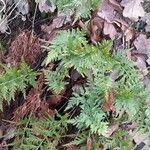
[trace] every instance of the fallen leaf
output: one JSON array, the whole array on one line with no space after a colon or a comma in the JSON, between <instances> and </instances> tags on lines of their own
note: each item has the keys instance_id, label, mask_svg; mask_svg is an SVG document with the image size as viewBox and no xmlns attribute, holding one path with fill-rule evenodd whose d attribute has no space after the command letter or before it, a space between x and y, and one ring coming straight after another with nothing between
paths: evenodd
<instances>
[{"instance_id":1,"label":"fallen leaf","mask_svg":"<svg viewBox=\"0 0 150 150\"><path fill-rule=\"evenodd\" d=\"M127 28L124 34L127 42L131 41L133 38L135 34L135 31L131 28Z\"/></svg>"},{"instance_id":2,"label":"fallen leaf","mask_svg":"<svg viewBox=\"0 0 150 150\"><path fill-rule=\"evenodd\" d=\"M71 14L69 14L67 15L62 12L59 12L57 16L55 17L50 25L47 25L45 24L41 26L41 30L45 32L46 34L44 37L45 40L49 42L55 37L57 33L57 29L61 28L62 26L71 21Z\"/></svg>"},{"instance_id":3,"label":"fallen leaf","mask_svg":"<svg viewBox=\"0 0 150 150\"><path fill-rule=\"evenodd\" d=\"M136 61L135 64L138 68L140 72L141 71L142 72L144 76L148 74L148 70L146 64L145 58L143 57L138 56Z\"/></svg>"},{"instance_id":4,"label":"fallen leaf","mask_svg":"<svg viewBox=\"0 0 150 150\"><path fill-rule=\"evenodd\" d=\"M97 15L105 20L109 23L114 23L118 26L121 27L122 25L127 26L128 26L128 24L125 20L125 19L122 15L122 11L117 7L116 7L109 2L109 0L104 0L101 5L101 6L98 11L97 14Z\"/></svg>"},{"instance_id":5,"label":"fallen leaf","mask_svg":"<svg viewBox=\"0 0 150 150\"><path fill-rule=\"evenodd\" d=\"M150 13L146 13L144 17L141 19L146 22L146 24L145 28L146 32L150 32Z\"/></svg>"},{"instance_id":6,"label":"fallen leaf","mask_svg":"<svg viewBox=\"0 0 150 150\"><path fill-rule=\"evenodd\" d=\"M49 116L54 117L55 115L55 110L53 110L49 108L49 104L47 102L43 101L42 101L40 105L40 109L38 110L37 114L40 119L48 117L51 117Z\"/></svg>"},{"instance_id":7,"label":"fallen leaf","mask_svg":"<svg viewBox=\"0 0 150 150\"><path fill-rule=\"evenodd\" d=\"M47 102L51 108L52 107L57 105L61 102L62 102L64 94L65 94L66 90L67 89L63 89L60 93L61 94L58 94L53 91L52 90L52 94L50 96L47 100Z\"/></svg>"},{"instance_id":8,"label":"fallen leaf","mask_svg":"<svg viewBox=\"0 0 150 150\"><path fill-rule=\"evenodd\" d=\"M148 87L150 84L150 79L146 76L145 76L142 81L143 81L144 87Z\"/></svg>"},{"instance_id":9,"label":"fallen leaf","mask_svg":"<svg viewBox=\"0 0 150 150\"><path fill-rule=\"evenodd\" d=\"M119 8L122 12L122 7L121 6L117 0L109 0L110 3L117 7L118 7L118 10Z\"/></svg>"},{"instance_id":10,"label":"fallen leaf","mask_svg":"<svg viewBox=\"0 0 150 150\"><path fill-rule=\"evenodd\" d=\"M109 37L113 40L114 40L117 33L117 32L113 24L109 23L108 24L105 20L104 24L103 33L105 35L109 35Z\"/></svg>"},{"instance_id":11,"label":"fallen leaf","mask_svg":"<svg viewBox=\"0 0 150 150\"><path fill-rule=\"evenodd\" d=\"M137 145L138 145L142 142L146 143L144 144L149 144L150 140L150 138L147 132L147 135L144 130L140 129L142 130L135 132L133 132L130 130L129 134L136 144Z\"/></svg>"},{"instance_id":12,"label":"fallen leaf","mask_svg":"<svg viewBox=\"0 0 150 150\"><path fill-rule=\"evenodd\" d=\"M102 40L103 36L102 32L103 32L104 21L105 20L99 17L94 17L90 22L88 29L88 32L92 43L96 43Z\"/></svg>"},{"instance_id":13,"label":"fallen leaf","mask_svg":"<svg viewBox=\"0 0 150 150\"><path fill-rule=\"evenodd\" d=\"M108 127L103 135L104 136L108 138L119 128L119 124L116 124L112 125Z\"/></svg>"},{"instance_id":14,"label":"fallen leaf","mask_svg":"<svg viewBox=\"0 0 150 150\"><path fill-rule=\"evenodd\" d=\"M29 13L29 5L28 0L21 0L17 1L19 0L14 0L16 6L18 10L18 12L19 12L23 15L25 15Z\"/></svg>"},{"instance_id":15,"label":"fallen leaf","mask_svg":"<svg viewBox=\"0 0 150 150\"><path fill-rule=\"evenodd\" d=\"M134 122L130 123L123 123L118 126L124 130L129 130L127 131L132 130L136 128L137 128L137 124Z\"/></svg>"},{"instance_id":16,"label":"fallen leaf","mask_svg":"<svg viewBox=\"0 0 150 150\"><path fill-rule=\"evenodd\" d=\"M39 9L41 12L45 12L46 13L51 12L55 12L53 11L57 8L56 7L52 2L53 1L45 0L35 0L36 3L38 3Z\"/></svg>"},{"instance_id":17,"label":"fallen leaf","mask_svg":"<svg viewBox=\"0 0 150 150\"><path fill-rule=\"evenodd\" d=\"M146 35L142 34L140 34L134 41L133 43L137 50L137 53L144 54L146 54L149 58L150 56L150 39L147 39Z\"/></svg>"},{"instance_id":18,"label":"fallen leaf","mask_svg":"<svg viewBox=\"0 0 150 150\"><path fill-rule=\"evenodd\" d=\"M145 14L145 12L141 4L143 1L144 0L122 0L121 3L121 4L124 8L123 12L123 16L126 17L130 18L131 20L138 21L139 16L140 17L143 17Z\"/></svg>"}]
</instances>

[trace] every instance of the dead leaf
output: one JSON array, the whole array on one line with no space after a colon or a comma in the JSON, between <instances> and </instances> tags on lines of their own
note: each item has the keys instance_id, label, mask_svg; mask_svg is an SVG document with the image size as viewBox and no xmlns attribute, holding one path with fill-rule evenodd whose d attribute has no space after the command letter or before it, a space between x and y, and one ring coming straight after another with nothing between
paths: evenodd
<instances>
[{"instance_id":1,"label":"dead leaf","mask_svg":"<svg viewBox=\"0 0 150 150\"><path fill-rule=\"evenodd\" d=\"M146 32L150 32L150 13L146 13L144 17L141 19L146 22L146 24L145 28Z\"/></svg>"},{"instance_id":2,"label":"dead leaf","mask_svg":"<svg viewBox=\"0 0 150 150\"><path fill-rule=\"evenodd\" d=\"M149 135L145 133L145 131L141 129L140 131L134 132L130 131L129 134L136 144L137 145L138 145L142 142L143 142L148 145L150 141L150 136Z\"/></svg>"},{"instance_id":3,"label":"dead leaf","mask_svg":"<svg viewBox=\"0 0 150 150\"><path fill-rule=\"evenodd\" d=\"M94 17L90 22L88 29L88 32L92 43L94 43L98 42L102 40L103 36L102 32L103 32L104 21L105 20L99 17Z\"/></svg>"},{"instance_id":4,"label":"dead leaf","mask_svg":"<svg viewBox=\"0 0 150 150\"><path fill-rule=\"evenodd\" d=\"M124 34L127 42L131 41L133 38L135 34L135 31L131 28L127 28Z\"/></svg>"},{"instance_id":5,"label":"dead leaf","mask_svg":"<svg viewBox=\"0 0 150 150\"><path fill-rule=\"evenodd\" d=\"M26 98L24 104L18 107L13 114L13 119L12 117L13 121L14 121L16 122L22 118L27 114L31 112L34 113L35 113L40 106L41 102L40 94L41 93L37 92L37 90L32 88L29 92L29 93Z\"/></svg>"},{"instance_id":6,"label":"dead leaf","mask_svg":"<svg viewBox=\"0 0 150 150\"><path fill-rule=\"evenodd\" d=\"M141 4L143 1L144 0L122 0L121 3L121 4L124 8L123 12L123 16L126 17L130 18L131 20L138 21L139 16L140 17L143 17L145 14L145 12Z\"/></svg>"},{"instance_id":7,"label":"dead leaf","mask_svg":"<svg viewBox=\"0 0 150 150\"><path fill-rule=\"evenodd\" d=\"M92 139L89 137L88 136L86 143L86 150L92 150Z\"/></svg>"},{"instance_id":8,"label":"dead leaf","mask_svg":"<svg viewBox=\"0 0 150 150\"><path fill-rule=\"evenodd\" d=\"M136 62L135 63L139 70L140 71L142 72L144 76L148 74L148 70L146 65L145 58L138 56Z\"/></svg>"},{"instance_id":9,"label":"dead leaf","mask_svg":"<svg viewBox=\"0 0 150 150\"><path fill-rule=\"evenodd\" d=\"M29 5L28 0L21 0L17 1L19 0L14 0L16 6L18 10L18 12L19 12L23 15L25 15L29 13Z\"/></svg>"},{"instance_id":10,"label":"dead leaf","mask_svg":"<svg viewBox=\"0 0 150 150\"><path fill-rule=\"evenodd\" d=\"M52 2L53 1L45 0L35 0L36 3L38 3L39 9L41 12L45 12L46 13L51 12L55 12L53 11L57 8L56 7Z\"/></svg>"},{"instance_id":11,"label":"dead leaf","mask_svg":"<svg viewBox=\"0 0 150 150\"><path fill-rule=\"evenodd\" d=\"M108 138L119 128L119 124L116 124L112 125L108 127L103 135L104 136Z\"/></svg>"},{"instance_id":12,"label":"dead leaf","mask_svg":"<svg viewBox=\"0 0 150 150\"><path fill-rule=\"evenodd\" d=\"M125 130L129 131L134 129L137 128L137 124L134 122L130 123L124 123L118 126L121 128L124 130Z\"/></svg>"},{"instance_id":13,"label":"dead leaf","mask_svg":"<svg viewBox=\"0 0 150 150\"><path fill-rule=\"evenodd\" d=\"M47 25L45 24L41 26L41 30L45 32L46 34L44 37L45 40L50 42L57 34L57 29L61 28L62 26L71 21L71 17L70 19L71 14L69 15L64 14L63 12L59 12L57 16L55 17L50 25Z\"/></svg>"},{"instance_id":14,"label":"dead leaf","mask_svg":"<svg viewBox=\"0 0 150 150\"><path fill-rule=\"evenodd\" d=\"M146 54L149 58L150 56L150 39L148 39L147 40L146 35L142 34L140 34L134 41L133 43L137 50L137 53L144 54Z\"/></svg>"},{"instance_id":15,"label":"dead leaf","mask_svg":"<svg viewBox=\"0 0 150 150\"><path fill-rule=\"evenodd\" d=\"M108 1L110 0L104 0L101 5L101 6L98 11L97 14L97 15L105 20L109 23L114 23L118 26L120 27L123 26L121 25L128 26L128 24L125 20L125 19L122 15L122 11L117 7L116 7L112 4Z\"/></svg>"},{"instance_id":16,"label":"dead leaf","mask_svg":"<svg viewBox=\"0 0 150 150\"><path fill-rule=\"evenodd\" d=\"M103 110L106 111L110 111L114 112L115 110L115 108L113 104L114 98L114 90L112 89L110 89L107 94L106 97L107 95L106 100L103 105Z\"/></svg>"},{"instance_id":17,"label":"dead leaf","mask_svg":"<svg viewBox=\"0 0 150 150\"><path fill-rule=\"evenodd\" d=\"M103 33L105 35L109 35L109 37L113 40L114 40L117 33L117 32L113 24L109 23L108 24L105 20L104 24Z\"/></svg>"},{"instance_id":18,"label":"dead leaf","mask_svg":"<svg viewBox=\"0 0 150 150\"><path fill-rule=\"evenodd\" d=\"M142 81L143 81L144 87L148 87L150 84L150 79L146 76L145 76ZM149 100L149 99L148 98L148 100ZM149 101L149 103L150 103L150 102Z\"/></svg>"},{"instance_id":19,"label":"dead leaf","mask_svg":"<svg viewBox=\"0 0 150 150\"><path fill-rule=\"evenodd\" d=\"M52 90L52 95L50 95L50 96L47 100L48 103L50 107L58 105L63 99L63 95L65 94L66 90L67 89L63 89L60 93L61 94L57 94L53 91Z\"/></svg>"}]
</instances>

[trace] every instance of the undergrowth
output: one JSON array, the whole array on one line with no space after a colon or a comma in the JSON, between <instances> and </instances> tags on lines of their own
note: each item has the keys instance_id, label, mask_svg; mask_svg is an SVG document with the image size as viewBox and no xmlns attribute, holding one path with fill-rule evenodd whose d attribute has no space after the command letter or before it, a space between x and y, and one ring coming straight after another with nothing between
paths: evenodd
<instances>
[{"instance_id":1,"label":"undergrowth","mask_svg":"<svg viewBox=\"0 0 150 150\"><path fill-rule=\"evenodd\" d=\"M111 45L112 45L110 41L104 41L95 45L88 44L83 31L77 30L72 30L70 31L63 31L54 39L49 47L50 51L49 52L46 60L46 64L55 61L59 62L58 66L58 70L51 71L47 70L45 76L47 81L49 77L55 78L55 82L51 83L46 82L50 88L52 87L52 83L54 87L63 86L58 91L56 87L51 89L55 90L56 89L56 92L60 92L67 83L65 82L66 77L69 77L69 69L73 68L77 70L82 76L87 78L87 82L84 87L80 89L80 93L73 93L73 94L68 103L66 110L72 109L76 107L80 107L80 114L72 118L69 122L74 125L81 130L85 130L89 129L90 134L96 134L100 136L102 135L105 136L108 126L123 118L122 122L128 122L133 121L137 122L139 130L145 127L145 128L145 132L149 132L146 128L148 126L149 118L147 114L149 114L148 103L147 105L146 101L149 97L149 88L145 89L140 78L140 74L135 67L133 62L126 57L128 50L115 50L110 54ZM114 91L113 92L112 104L114 108L113 117L112 115L110 120L108 117L108 110L105 110L103 106L108 99L110 90ZM121 110L125 110L123 116L119 116ZM139 124L138 120L144 120L143 125ZM140 113L145 114L145 118L139 116ZM142 107L146 107L143 112L141 112ZM64 81L64 84L59 84L60 82ZM55 74L59 75L57 77L52 75ZM92 75L87 72L92 71ZM111 108L108 107L110 112ZM147 122L144 127L145 121Z\"/></svg>"},{"instance_id":2,"label":"undergrowth","mask_svg":"<svg viewBox=\"0 0 150 150\"><path fill-rule=\"evenodd\" d=\"M67 0L50 0L51 3L57 7L58 11L63 11L67 14L68 13L73 13L75 15L75 19L82 18L88 18L90 15L92 10L94 10L99 6L100 2L100 0L81 0L83 1L75 0L71 0L73 1Z\"/></svg>"},{"instance_id":3,"label":"undergrowth","mask_svg":"<svg viewBox=\"0 0 150 150\"><path fill-rule=\"evenodd\" d=\"M61 141L63 136L67 134L67 130L70 125L78 129L78 133L67 141L68 143L64 145L64 147L70 145L78 145L81 149L86 149L85 145L88 138L92 140L92 149L96 150L103 149L114 149L121 150L134 149L133 143L127 139L125 139L128 135L126 131L118 127L117 131L108 136L107 131L112 124L120 124L133 122L137 124L136 132L141 130L150 135L150 106L147 101L149 99L150 87L144 88L141 78L140 73L136 68L133 61L127 58L127 53L131 50L112 50L112 41L104 40L100 43L93 45L88 42L84 31L77 29L71 29L73 30L62 31L54 38L47 49L49 49L47 57L44 64L55 63L56 65L55 69L51 70L44 70L45 80L45 84L48 86L47 91L53 91L58 94L69 84L69 78L71 78L69 72L72 69L76 70L87 81L80 88L79 92L73 92L69 100L66 108L64 112L66 114L70 114L70 118L65 115L61 115L57 114L55 118L49 117L50 118L39 119L33 115L23 119L18 123L15 135L14 142L10 145L13 145L15 150L19 149L28 150L45 150L49 149L51 150L56 149ZM26 91L28 84L35 86L36 73L23 62L19 68L14 67L9 69L3 65L4 70L0 77L0 109L2 110L4 100L10 103L11 100L15 100L15 96L18 91L21 91L25 98ZM85 0L81 1L77 0L69 1L71 0L53 0L52 2L56 5L58 10L63 10L67 12L74 8L76 18L82 17L85 18L90 15L90 11L98 5L99 0ZM74 115L71 114L72 110L78 113Z\"/></svg>"},{"instance_id":4,"label":"undergrowth","mask_svg":"<svg viewBox=\"0 0 150 150\"><path fill-rule=\"evenodd\" d=\"M37 118L31 115L27 118L25 118L18 123L17 126L17 131L15 134L15 138L16 138L13 143L9 145L13 145L15 150L38 150L38 149L45 150L53 150L57 149L54 147L59 144L60 138L65 134L67 127L67 116L62 116L57 113L57 120L51 117L40 120ZM6 146L8 146L7 144Z\"/></svg>"},{"instance_id":5,"label":"undergrowth","mask_svg":"<svg viewBox=\"0 0 150 150\"><path fill-rule=\"evenodd\" d=\"M0 74L0 110L4 109L3 108L3 101L5 100L9 104L11 100L15 100L15 95L17 91L19 92L20 90L23 94L25 98L26 93L26 89L29 84L33 86L35 85L36 81L35 82L36 76L36 74L26 63L22 62L19 68L15 67L9 68L4 65L1 65L4 70L2 74Z\"/></svg>"}]
</instances>

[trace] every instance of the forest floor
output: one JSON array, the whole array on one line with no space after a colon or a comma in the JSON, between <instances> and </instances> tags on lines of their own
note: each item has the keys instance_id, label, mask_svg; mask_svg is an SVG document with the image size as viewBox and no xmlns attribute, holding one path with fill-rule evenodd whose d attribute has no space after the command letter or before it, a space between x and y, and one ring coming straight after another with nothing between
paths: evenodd
<instances>
[{"instance_id":1,"label":"forest floor","mask_svg":"<svg viewBox=\"0 0 150 150\"><path fill-rule=\"evenodd\" d=\"M60 31L64 30L66 31L74 29L83 30L89 45L95 45L105 40L111 41L112 45L110 49L110 54L114 50L119 50L123 51L128 50L126 54L127 60L132 61L136 70L138 70L144 89L150 86L150 75L149 71L150 63L150 1L146 0L104 0L92 10L87 18L81 17L74 18L74 12L69 14L54 8L48 0L38 1L22 0L18 1L14 0L6 1L0 0L0 63L4 65L0 65L0 103L1 107L0 118L0 150L18 149L19 150L51 150L55 149L62 150L77 150L81 149L92 150L101 150L105 149L116 150L143 150L150 150L149 143L150 145L150 103L149 99L145 101L149 106L146 111L148 115L148 122L144 116L142 121L146 128L142 133L141 129L137 131L137 125L136 121L130 120L130 116L126 119L127 110L121 109L118 115L115 106L115 97L112 89L108 93L108 98L103 104L103 109L107 117L104 119L110 121L107 129L107 133L100 138L87 127L79 129L75 124L68 123L70 118L74 117L80 113L80 107L77 106L70 111L66 111L67 104L74 92L80 93L80 88L87 83L87 79L90 75L84 76L71 66L69 72L69 76L64 77L68 84L58 93L47 86L46 79L45 70L56 70L60 60L45 63L46 58L48 57L49 47ZM12 91L16 93L8 101L8 98L11 93L11 86L7 89L4 88L4 83L6 80L13 79L14 74L20 69L22 61L26 62L33 72L37 72L34 87L32 81L22 87L17 83L12 83L12 86L17 86ZM120 117L117 121L113 118L116 114ZM8 69L13 71L9 75ZM42 120L49 119L48 123ZM25 87L25 93L21 90ZM8 93L3 95L4 90ZM16 70L11 70L12 68L16 68ZM27 72L24 69L24 74ZM5 80L3 79L5 74ZM7 83L5 86L7 88Z\"/></svg>"}]
</instances>

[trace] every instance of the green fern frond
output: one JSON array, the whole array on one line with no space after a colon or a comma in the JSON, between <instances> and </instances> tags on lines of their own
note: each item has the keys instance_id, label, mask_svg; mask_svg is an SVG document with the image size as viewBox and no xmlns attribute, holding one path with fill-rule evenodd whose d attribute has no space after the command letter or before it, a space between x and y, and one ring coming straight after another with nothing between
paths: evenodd
<instances>
[{"instance_id":1,"label":"green fern frond","mask_svg":"<svg viewBox=\"0 0 150 150\"><path fill-rule=\"evenodd\" d=\"M62 116L57 113L57 120L51 117L40 120L39 119L34 117L26 118L25 118L19 122L18 121L17 129L15 133L15 136L20 139L18 140L13 140L15 141L11 144L14 145L14 150L18 149L17 150L21 149L24 150L38 150L36 149L46 150L50 149L51 150L56 150L56 148L52 142L54 141L52 140L58 140L64 135L67 128L67 120L68 122L67 116ZM21 129L23 128L24 130Z\"/></svg>"},{"instance_id":2,"label":"green fern frond","mask_svg":"<svg viewBox=\"0 0 150 150\"><path fill-rule=\"evenodd\" d=\"M74 139L73 141L69 142L70 143L63 145L66 147L72 145L77 145L77 146L84 143L86 141L87 137L88 136L86 132L80 133L81 132L77 133L77 134Z\"/></svg>"},{"instance_id":3,"label":"green fern frond","mask_svg":"<svg viewBox=\"0 0 150 150\"><path fill-rule=\"evenodd\" d=\"M52 3L55 4L55 7L56 5L59 11L64 11L66 13L75 12L75 19L77 19L81 17L84 18L86 18L90 16L92 10L95 10L98 6L100 2L99 0L81 0L83 1L75 0L71 0L73 1L67 0L51 0Z\"/></svg>"},{"instance_id":4,"label":"green fern frond","mask_svg":"<svg viewBox=\"0 0 150 150\"><path fill-rule=\"evenodd\" d=\"M70 120L71 123L75 125L79 128L81 129L84 128L90 128L91 133L96 133L100 135L104 133L106 131L108 123L104 121L105 116L106 117L104 112L101 111L102 103L102 101L99 96L100 92L99 89L87 87L83 93L83 91L79 94L74 94L74 95L70 100L68 104L67 109L71 108L75 106L79 106L81 110L80 111L80 115Z\"/></svg>"},{"instance_id":5,"label":"green fern frond","mask_svg":"<svg viewBox=\"0 0 150 150\"><path fill-rule=\"evenodd\" d=\"M4 73L0 75L0 106L0 110L2 110L3 99L4 100L6 100L9 104L10 102L10 101L15 99L15 94L17 90L22 92L25 97L25 91L27 87L29 84L33 86L35 85L36 73L31 69L30 68L27 64L23 63L22 62L19 69L15 67L8 69L10 68L5 67L5 71Z\"/></svg>"},{"instance_id":6,"label":"green fern frond","mask_svg":"<svg viewBox=\"0 0 150 150\"><path fill-rule=\"evenodd\" d=\"M50 91L51 90L52 90L56 92L56 93L60 93L68 83L66 82L65 81L65 77L67 76L68 72L65 68L61 68L59 67L55 70L57 71L52 71L46 70L44 71L45 77L45 82L48 86Z\"/></svg>"},{"instance_id":7,"label":"green fern frond","mask_svg":"<svg viewBox=\"0 0 150 150\"><path fill-rule=\"evenodd\" d=\"M74 67L77 71L83 75L84 74L86 74L88 69L92 69L94 67L96 68L98 63L99 64L101 63L102 65L108 63L107 59L111 59L110 55L108 55L108 52L111 46L111 42L109 41L104 41L100 44L94 45L93 46L88 44L86 38L85 39L85 34L83 31L77 30L73 30L71 31L62 31L59 36L57 36L51 44L49 48L50 50L47 57L46 61L46 65L47 64L54 60L61 60L60 65L66 68L69 68ZM66 38L61 38L64 37ZM105 52L105 56L104 54Z\"/></svg>"}]
</instances>

